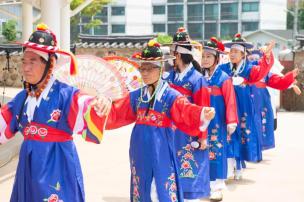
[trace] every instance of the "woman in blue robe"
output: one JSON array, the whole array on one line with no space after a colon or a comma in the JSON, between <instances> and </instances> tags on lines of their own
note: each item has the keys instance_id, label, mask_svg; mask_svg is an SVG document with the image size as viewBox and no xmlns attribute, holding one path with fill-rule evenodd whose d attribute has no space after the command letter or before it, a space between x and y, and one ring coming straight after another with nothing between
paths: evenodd
<instances>
[{"instance_id":1,"label":"woman in blue robe","mask_svg":"<svg viewBox=\"0 0 304 202\"><path fill-rule=\"evenodd\" d=\"M282 74L278 74L273 72L274 66L266 76L266 77L255 83L251 85L252 96L253 98L256 114L257 129L260 136L262 140L262 149L264 150L271 149L275 147L274 124L274 117L273 108L269 92L268 87L279 90L285 90L289 88L294 87L295 79L298 74L299 70L297 68L290 72L284 75ZM250 61L254 64L258 64L258 60L262 55L261 50L254 50L250 52L250 56L248 56L248 59L253 59Z\"/></svg>"},{"instance_id":2,"label":"woman in blue robe","mask_svg":"<svg viewBox=\"0 0 304 202\"><path fill-rule=\"evenodd\" d=\"M228 43L225 43L225 47L230 48L229 58L230 56L230 62L220 65L219 68L228 74L232 79L236 95L239 124L234 133L231 137L234 139L233 142L234 156L236 160L235 165L235 179L241 179L241 161L257 162L262 160L262 141L256 129L256 124L254 120L255 114L254 104L251 95L250 83L254 83L266 76L273 64L274 59L271 50L274 45L272 41L265 51L263 56L259 61L257 66L247 61L246 56L246 49L250 49L254 46L244 40L240 34L236 34L232 41Z\"/></svg>"},{"instance_id":3,"label":"woman in blue robe","mask_svg":"<svg viewBox=\"0 0 304 202\"><path fill-rule=\"evenodd\" d=\"M210 199L214 201L221 201L223 197L222 191L225 187L225 179L227 179L227 160L229 151L228 150L228 145L231 140L231 134L235 131L238 121L236 99L234 90L231 79L225 72L218 68L218 64L220 59L220 54L224 54L225 46L214 37L212 37L206 44L203 49L204 49L202 56L202 66L204 75L207 80L210 93L211 106L215 108L216 114L214 118L210 123L208 129L209 152L210 168L210 184L211 190Z\"/></svg>"},{"instance_id":4,"label":"woman in blue robe","mask_svg":"<svg viewBox=\"0 0 304 202\"><path fill-rule=\"evenodd\" d=\"M175 147L177 154L177 161L179 169L179 176L184 195L185 201L192 201L203 198L209 197L210 192L209 173L209 161L207 145L207 127L206 130L197 137L192 137L179 129L175 129ZM200 106L210 106L210 96L208 90L208 85L205 78L202 77L200 64L193 58L193 54L196 47L189 39L189 35L184 28L179 28L173 39L173 43L171 47L171 51L175 57L174 65L166 78L170 86L188 98L189 101ZM195 146L195 143L200 143L200 147Z\"/></svg>"},{"instance_id":5,"label":"woman in blue robe","mask_svg":"<svg viewBox=\"0 0 304 202\"><path fill-rule=\"evenodd\" d=\"M251 85L251 90L254 103L255 109L257 116L256 115L257 128L258 132L261 137L262 141L262 149L265 150L271 149L275 147L274 124L274 116L273 109L269 92L268 87L278 90L285 90L294 86L296 76L297 76L299 71L297 68L288 73L284 75L275 73L271 70L276 67L272 67L272 68L266 77L255 83ZM257 64L259 59L262 55L261 50L254 50L249 52L251 55L247 57L252 60L252 64Z\"/></svg>"}]
</instances>

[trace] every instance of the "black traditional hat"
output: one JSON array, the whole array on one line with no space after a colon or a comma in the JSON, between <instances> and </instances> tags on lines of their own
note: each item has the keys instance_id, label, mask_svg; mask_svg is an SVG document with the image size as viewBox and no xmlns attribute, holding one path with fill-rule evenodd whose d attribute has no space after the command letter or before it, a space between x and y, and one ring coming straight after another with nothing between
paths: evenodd
<instances>
[{"instance_id":1,"label":"black traditional hat","mask_svg":"<svg viewBox=\"0 0 304 202\"><path fill-rule=\"evenodd\" d=\"M140 62L161 62L166 61L170 59L174 59L175 57L168 55L164 55L160 47L160 44L154 41L155 40L150 40L146 47L143 49L141 53L136 53L132 55L132 59L135 61Z\"/></svg>"},{"instance_id":2,"label":"black traditional hat","mask_svg":"<svg viewBox=\"0 0 304 202\"><path fill-rule=\"evenodd\" d=\"M254 47L252 43L248 42L243 38L242 37L240 33L239 33L235 34L235 35L231 42L224 43L225 47L230 48L234 45L237 44L242 46L246 48L246 49L250 49Z\"/></svg>"}]
</instances>

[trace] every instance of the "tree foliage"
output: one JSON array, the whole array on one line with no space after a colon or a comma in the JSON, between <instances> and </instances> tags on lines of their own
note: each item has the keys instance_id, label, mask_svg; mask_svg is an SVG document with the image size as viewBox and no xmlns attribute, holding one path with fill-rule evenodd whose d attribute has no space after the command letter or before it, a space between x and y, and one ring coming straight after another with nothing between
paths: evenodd
<instances>
[{"instance_id":1,"label":"tree foliage","mask_svg":"<svg viewBox=\"0 0 304 202\"><path fill-rule=\"evenodd\" d=\"M91 28L99 25L102 24L102 21L98 19L92 19L92 17L98 14L102 9L105 5L111 2L111 0L94 0L92 3L87 6L81 11L81 15L80 14L80 13L77 14L71 18L71 41L74 42L78 40L78 38L79 30L78 25L80 21L80 16L83 16L88 17L86 18L90 19L88 23L87 22L84 28L87 29L91 29ZM75 9L83 3L86 1L84 0L72 0L70 4L70 9L73 10Z\"/></svg>"},{"instance_id":2,"label":"tree foliage","mask_svg":"<svg viewBox=\"0 0 304 202\"><path fill-rule=\"evenodd\" d=\"M2 31L2 34L8 42L15 41L17 37L17 29L16 31L17 22L14 20L9 20L5 23L4 23Z\"/></svg>"},{"instance_id":3,"label":"tree foliage","mask_svg":"<svg viewBox=\"0 0 304 202\"><path fill-rule=\"evenodd\" d=\"M163 44L169 44L173 42L173 37L169 35L161 34L160 33L157 37L157 39L156 39L158 43Z\"/></svg>"},{"instance_id":4,"label":"tree foliage","mask_svg":"<svg viewBox=\"0 0 304 202\"><path fill-rule=\"evenodd\" d=\"M81 11L81 16L85 16L91 19L92 19L92 17L99 13L102 10L103 6L111 2L111 0L94 0L93 2L86 7ZM72 0L71 4L70 5L71 10L73 10L75 9L83 3L86 1L84 0ZM99 20L91 20L88 24L87 22L86 28L91 28L95 26L100 25L102 22ZM76 15L71 18L71 23L72 25L76 25L79 23L80 15Z\"/></svg>"},{"instance_id":5,"label":"tree foliage","mask_svg":"<svg viewBox=\"0 0 304 202\"><path fill-rule=\"evenodd\" d=\"M294 17L294 4L290 3L289 5L288 3L287 20L287 29L293 29ZM298 30L303 29L304 29L304 1L299 1L298 18Z\"/></svg>"}]
</instances>

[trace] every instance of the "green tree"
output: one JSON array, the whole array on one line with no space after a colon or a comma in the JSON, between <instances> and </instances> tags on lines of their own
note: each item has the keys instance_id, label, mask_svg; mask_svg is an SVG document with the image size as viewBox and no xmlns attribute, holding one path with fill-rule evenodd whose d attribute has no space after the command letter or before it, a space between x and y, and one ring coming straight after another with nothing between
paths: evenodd
<instances>
[{"instance_id":1,"label":"green tree","mask_svg":"<svg viewBox=\"0 0 304 202\"><path fill-rule=\"evenodd\" d=\"M86 29L91 29L91 28L99 25L102 24L102 21L97 19L93 20L92 21L92 17L99 13L102 10L103 6L104 6L111 2L111 0L94 0L93 2L86 7L81 11L81 15L80 13L76 15L71 18L71 41L73 42L77 41L79 32L78 24L80 21L80 17L83 16L87 17L87 18L91 19L85 26ZM85 1L86 0L72 0L70 6L71 10L73 10L75 9Z\"/></svg>"},{"instance_id":2,"label":"green tree","mask_svg":"<svg viewBox=\"0 0 304 202\"><path fill-rule=\"evenodd\" d=\"M17 37L17 29L16 31L17 22L14 20L9 20L5 23L4 23L2 31L2 34L8 42L15 41Z\"/></svg>"},{"instance_id":3,"label":"green tree","mask_svg":"<svg viewBox=\"0 0 304 202\"><path fill-rule=\"evenodd\" d=\"M169 44L173 42L173 37L169 35L161 34L160 33L157 37L157 39L156 39L158 43L163 44Z\"/></svg>"},{"instance_id":4,"label":"green tree","mask_svg":"<svg viewBox=\"0 0 304 202\"><path fill-rule=\"evenodd\" d=\"M289 3L288 5L287 18L287 29L293 29L294 15L293 16L294 9L294 5L293 3ZM298 18L298 29L304 29L304 1L299 1Z\"/></svg>"},{"instance_id":5,"label":"green tree","mask_svg":"<svg viewBox=\"0 0 304 202\"><path fill-rule=\"evenodd\" d=\"M229 41L233 39L233 37L229 35L224 35L226 36L221 37L221 40L225 40Z\"/></svg>"}]
</instances>

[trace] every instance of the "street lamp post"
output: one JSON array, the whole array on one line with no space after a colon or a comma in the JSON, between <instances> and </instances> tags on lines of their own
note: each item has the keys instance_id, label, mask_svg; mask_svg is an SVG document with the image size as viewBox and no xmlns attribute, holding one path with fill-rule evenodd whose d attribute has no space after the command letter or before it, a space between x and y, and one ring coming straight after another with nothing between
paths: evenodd
<instances>
[{"instance_id":1,"label":"street lamp post","mask_svg":"<svg viewBox=\"0 0 304 202\"><path fill-rule=\"evenodd\" d=\"M294 18L293 23L292 41L292 46L295 47L296 45L296 37L298 34L298 1L296 0L295 3L295 11L292 11L288 9L285 9L286 12L291 14Z\"/></svg>"}]
</instances>

